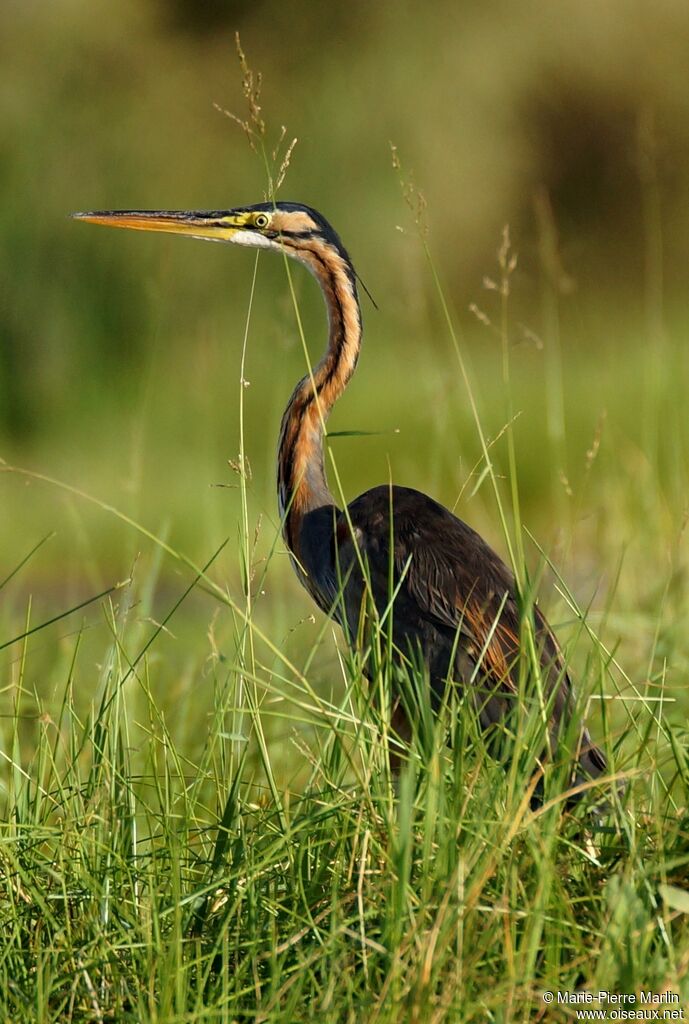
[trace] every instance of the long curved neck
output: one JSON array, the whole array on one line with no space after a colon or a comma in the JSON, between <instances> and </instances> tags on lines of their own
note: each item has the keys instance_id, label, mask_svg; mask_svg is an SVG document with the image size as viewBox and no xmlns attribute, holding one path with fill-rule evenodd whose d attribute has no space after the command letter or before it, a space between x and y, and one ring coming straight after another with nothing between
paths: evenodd
<instances>
[{"instance_id":1,"label":"long curved neck","mask_svg":"<svg viewBox=\"0 0 689 1024\"><path fill-rule=\"evenodd\" d=\"M278 497L284 537L289 548L297 560L301 559L299 540L301 524L305 515L319 508L337 505L328 485L324 465L323 439L326 420L334 404L343 392L355 369L361 344L361 318L353 267L345 254L329 244L314 239L307 244L303 242L289 253L309 268L319 282L328 312L329 329L328 346L319 364L297 384L283 416L278 451Z\"/></svg>"}]
</instances>

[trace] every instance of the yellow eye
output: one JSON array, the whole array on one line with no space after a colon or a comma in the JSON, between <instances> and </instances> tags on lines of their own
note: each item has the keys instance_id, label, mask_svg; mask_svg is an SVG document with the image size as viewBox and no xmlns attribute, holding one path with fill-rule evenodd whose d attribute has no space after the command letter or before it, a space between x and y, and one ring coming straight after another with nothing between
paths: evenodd
<instances>
[{"instance_id":1,"label":"yellow eye","mask_svg":"<svg viewBox=\"0 0 689 1024\"><path fill-rule=\"evenodd\" d=\"M269 222L269 217L265 214L261 213L256 215L254 219L254 225L259 228L266 228Z\"/></svg>"}]
</instances>

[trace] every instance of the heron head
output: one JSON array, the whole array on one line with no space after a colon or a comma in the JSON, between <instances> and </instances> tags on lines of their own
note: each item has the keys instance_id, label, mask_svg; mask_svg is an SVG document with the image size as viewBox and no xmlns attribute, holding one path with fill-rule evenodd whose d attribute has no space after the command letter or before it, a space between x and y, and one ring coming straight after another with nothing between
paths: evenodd
<instances>
[{"instance_id":1,"label":"heron head","mask_svg":"<svg viewBox=\"0 0 689 1024\"><path fill-rule=\"evenodd\" d=\"M135 210L83 212L72 215L77 219L105 226L180 234L204 240L237 244L257 248L274 249L302 259L307 253L314 254L320 246L332 247L347 260L346 253L337 234L321 214L306 205L288 202L271 203L267 202L223 211L149 211Z\"/></svg>"}]
</instances>

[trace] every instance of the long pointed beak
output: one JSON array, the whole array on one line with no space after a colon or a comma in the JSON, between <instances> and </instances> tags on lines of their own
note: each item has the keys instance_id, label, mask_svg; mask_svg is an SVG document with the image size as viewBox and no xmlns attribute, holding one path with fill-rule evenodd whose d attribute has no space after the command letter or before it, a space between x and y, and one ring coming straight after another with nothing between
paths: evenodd
<instances>
[{"instance_id":1,"label":"long pointed beak","mask_svg":"<svg viewBox=\"0 0 689 1024\"><path fill-rule=\"evenodd\" d=\"M243 224L241 214L235 214L231 211L190 212L186 211L150 211L133 210L129 211L98 211L73 213L73 218L87 222L113 227L137 230L175 233L208 240L223 241L230 241Z\"/></svg>"}]
</instances>

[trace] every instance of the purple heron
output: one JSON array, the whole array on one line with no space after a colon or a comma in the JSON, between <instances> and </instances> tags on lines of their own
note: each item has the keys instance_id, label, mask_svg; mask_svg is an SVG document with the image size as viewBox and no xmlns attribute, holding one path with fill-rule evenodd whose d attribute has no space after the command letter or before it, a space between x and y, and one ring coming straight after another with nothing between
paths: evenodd
<instances>
[{"instance_id":1,"label":"purple heron","mask_svg":"<svg viewBox=\"0 0 689 1024\"><path fill-rule=\"evenodd\" d=\"M296 385L282 418L277 461L277 488L283 535L299 580L326 614L335 615L351 643L361 636L362 609L368 603L391 624L393 649L401 656L421 657L436 707L449 684L471 691L483 729L499 730L525 692L519 681L521 621L520 601L513 574L486 542L470 527L429 496L407 487L382 485L367 491L342 510L329 489L324 464L323 442L327 417L355 371L363 333L355 269L337 233L320 213L300 203L275 202L213 212L107 211L74 214L78 219L107 226L179 234L284 253L306 266L318 281L326 304L329 324L328 345L320 362ZM573 782L594 779L606 770L606 760L576 716L572 687L560 649L543 613L533 606L532 635L540 670L541 707L547 709L547 745L552 749L565 727L575 739ZM392 720L401 733L408 732L407 712L398 704ZM393 616L385 616L393 593Z\"/></svg>"}]
</instances>

